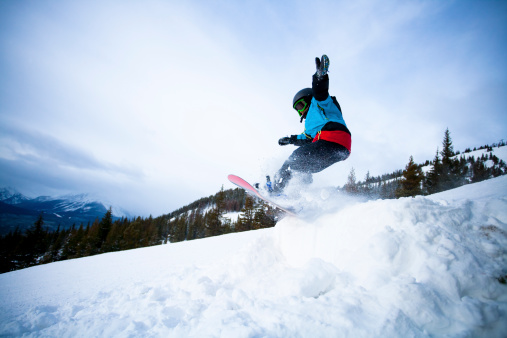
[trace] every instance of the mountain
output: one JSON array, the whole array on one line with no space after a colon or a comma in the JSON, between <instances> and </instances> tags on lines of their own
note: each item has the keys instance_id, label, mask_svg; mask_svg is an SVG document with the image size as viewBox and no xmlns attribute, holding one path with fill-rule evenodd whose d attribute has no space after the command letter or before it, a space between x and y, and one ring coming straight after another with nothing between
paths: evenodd
<instances>
[{"instance_id":1,"label":"mountain","mask_svg":"<svg viewBox=\"0 0 507 338\"><path fill-rule=\"evenodd\" d=\"M256 337L503 337L507 331L507 263L507 175L429 196L369 201L340 194L329 196L316 193L309 208L323 208L316 216L300 218L286 217L271 228L105 254L41 265L0 275L0 336L77 336Z\"/></svg>"},{"instance_id":2,"label":"mountain","mask_svg":"<svg viewBox=\"0 0 507 338\"><path fill-rule=\"evenodd\" d=\"M12 188L1 188L0 194L0 234L5 234L17 227L22 231L33 225L39 214L43 212L44 226L51 230L56 230L59 225L63 228L69 228L74 224L78 225L82 223L86 224L93 221L97 218L102 218L109 208L112 208L114 218L128 217L130 216L127 212L120 208L94 198L90 194L67 195L55 197L45 196L41 196L34 198L29 198Z\"/></svg>"},{"instance_id":3,"label":"mountain","mask_svg":"<svg viewBox=\"0 0 507 338\"><path fill-rule=\"evenodd\" d=\"M4 214L21 215L30 215L37 216L41 213L40 212L35 210L24 209L4 202L0 202L0 215Z\"/></svg>"},{"instance_id":4,"label":"mountain","mask_svg":"<svg viewBox=\"0 0 507 338\"><path fill-rule=\"evenodd\" d=\"M0 188L0 201L4 202L5 203L13 205L29 200L29 198L23 195L15 189L11 187L3 187L5 188Z\"/></svg>"}]
</instances>

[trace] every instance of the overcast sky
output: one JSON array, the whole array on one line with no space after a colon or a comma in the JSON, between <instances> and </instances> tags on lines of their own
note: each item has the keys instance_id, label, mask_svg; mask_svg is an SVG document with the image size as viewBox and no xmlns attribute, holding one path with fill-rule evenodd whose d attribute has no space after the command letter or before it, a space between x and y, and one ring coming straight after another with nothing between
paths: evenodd
<instances>
[{"instance_id":1,"label":"overcast sky","mask_svg":"<svg viewBox=\"0 0 507 338\"><path fill-rule=\"evenodd\" d=\"M314 184L342 186L353 166L359 180L369 171L374 176L404 168L412 154L418 163L433 159L448 126L456 150L507 140L507 1L148 1L41 1L5 0L0 2L0 186L11 186L30 196L91 192L135 214L159 216L217 191L223 186L232 189L226 175L232 172L253 182L275 172L295 147L279 147L278 138L304 131L291 104L294 93L311 85L315 57L326 53L330 59L330 91L340 103L353 139L351 158L316 175Z\"/></svg>"}]
</instances>

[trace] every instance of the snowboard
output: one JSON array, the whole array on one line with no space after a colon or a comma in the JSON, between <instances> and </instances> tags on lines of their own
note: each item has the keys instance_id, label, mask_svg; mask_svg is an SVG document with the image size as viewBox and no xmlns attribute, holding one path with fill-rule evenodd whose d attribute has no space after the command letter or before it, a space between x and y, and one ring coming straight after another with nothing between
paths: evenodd
<instances>
[{"instance_id":1,"label":"snowboard","mask_svg":"<svg viewBox=\"0 0 507 338\"><path fill-rule=\"evenodd\" d=\"M245 190L248 193L266 202L274 207L279 209L292 216L298 216L295 212L286 207L281 206L278 204L272 201L267 197L260 194L261 193L245 180L238 176L234 175L227 175L230 182Z\"/></svg>"}]
</instances>

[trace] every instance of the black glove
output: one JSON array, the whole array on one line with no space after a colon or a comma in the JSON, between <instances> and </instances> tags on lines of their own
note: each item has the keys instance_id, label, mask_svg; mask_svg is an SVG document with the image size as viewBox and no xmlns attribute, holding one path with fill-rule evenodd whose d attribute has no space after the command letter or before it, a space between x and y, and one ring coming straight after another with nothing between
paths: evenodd
<instances>
[{"instance_id":1,"label":"black glove","mask_svg":"<svg viewBox=\"0 0 507 338\"><path fill-rule=\"evenodd\" d=\"M286 137L280 138L278 143L282 146L290 144L295 144L299 143L300 140L297 139L297 135L293 135L289 137Z\"/></svg>"},{"instance_id":2,"label":"black glove","mask_svg":"<svg viewBox=\"0 0 507 338\"><path fill-rule=\"evenodd\" d=\"M322 55L320 61L318 57L315 58L316 68L316 74L318 78L322 78L323 77L327 74L329 66L329 59L327 55Z\"/></svg>"},{"instance_id":3,"label":"black glove","mask_svg":"<svg viewBox=\"0 0 507 338\"><path fill-rule=\"evenodd\" d=\"M291 144L291 138L289 137L283 137L281 138L280 138L278 142L280 146L284 146L290 144Z\"/></svg>"}]
</instances>

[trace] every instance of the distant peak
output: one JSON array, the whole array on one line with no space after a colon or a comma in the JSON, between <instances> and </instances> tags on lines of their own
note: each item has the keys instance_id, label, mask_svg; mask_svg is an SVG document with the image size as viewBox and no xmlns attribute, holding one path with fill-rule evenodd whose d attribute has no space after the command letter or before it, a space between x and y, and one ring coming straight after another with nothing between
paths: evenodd
<instances>
[{"instance_id":1,"label":"distant peak","mask_svg":"<svg viewBox=\"0 0 507 338\"><path fill-rule=\"evenodd\" d=\"M17 204L23 202L21 201L29 200L29 198L25 196L18 191L14 188L10 187L2 187L4 188L0 188L0 201L4 202L8 204Z\"/></svg>"}]
</instances>

